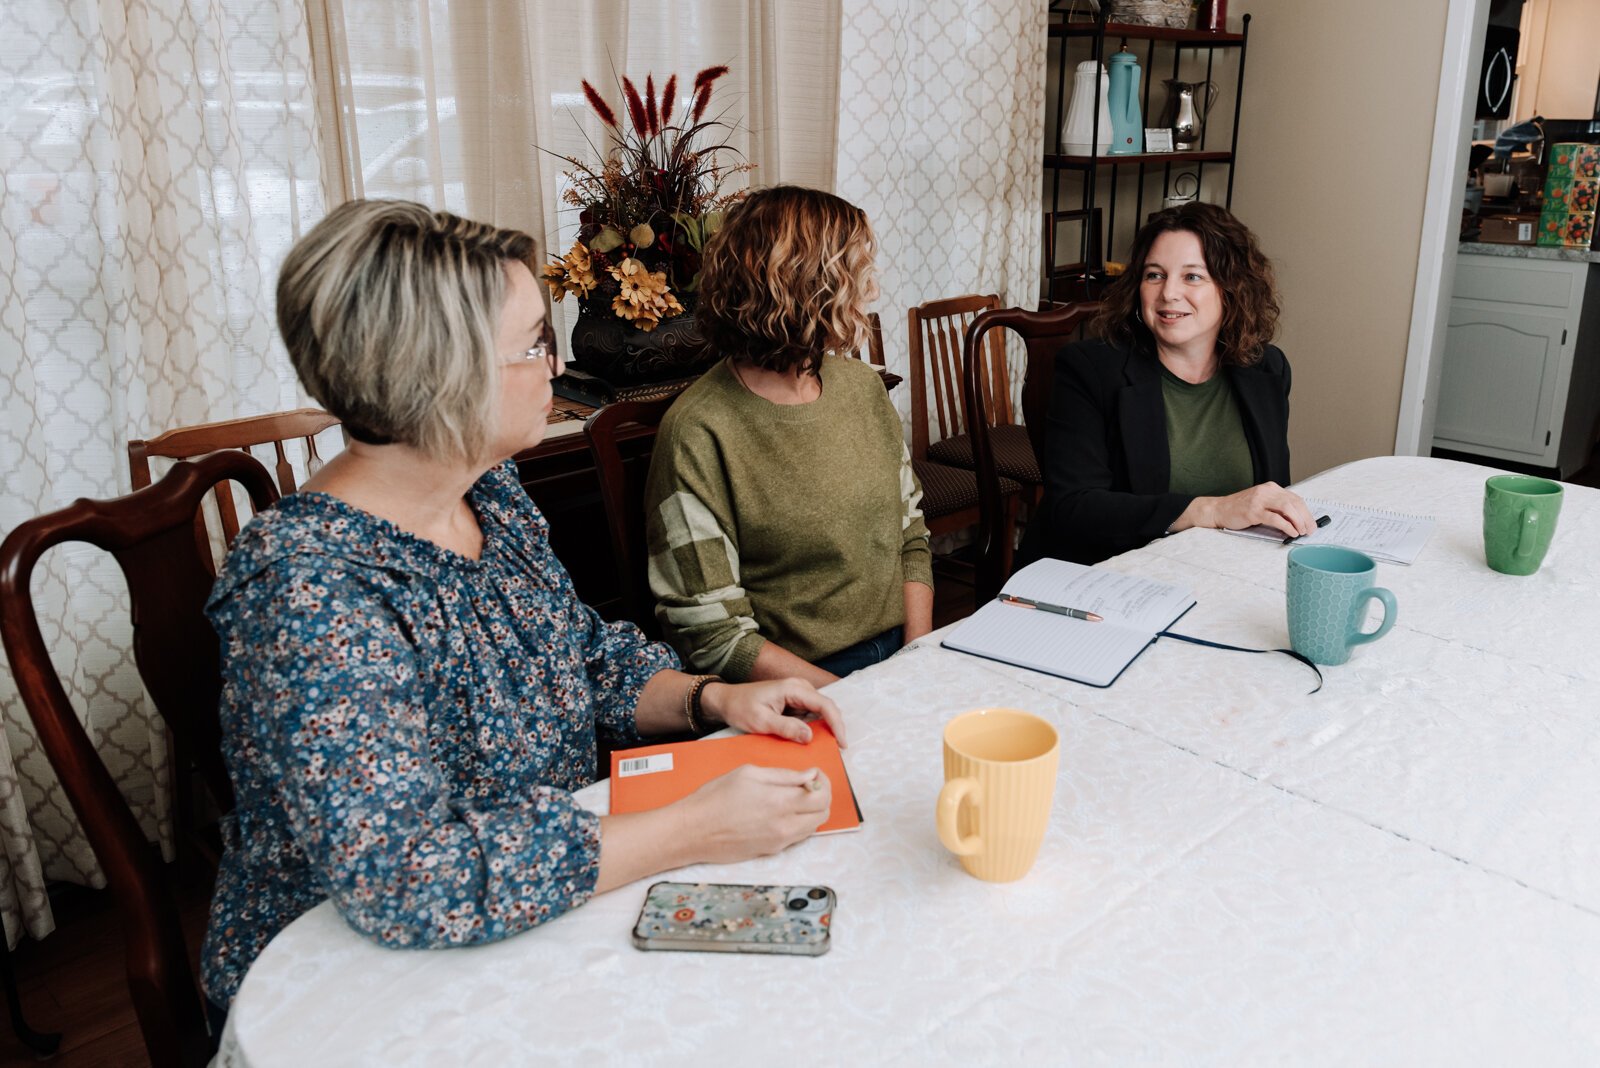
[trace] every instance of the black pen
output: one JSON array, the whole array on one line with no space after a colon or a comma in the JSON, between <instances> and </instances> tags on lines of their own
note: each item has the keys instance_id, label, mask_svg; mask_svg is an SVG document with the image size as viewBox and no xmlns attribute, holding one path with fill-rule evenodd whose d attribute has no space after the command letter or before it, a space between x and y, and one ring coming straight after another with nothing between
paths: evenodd
<instances>
[{"instance_id":1,"label":"black pen","mask_svg":"<svg viewBox=\"0 0 1600 1068\"><path fill-rule=\"evenodd\" d=\"M1020 607L1030 608L1092 622L1103 622L1103 617L1095 613L1084 610L1051 604L1013 595L1000 594L998 598L1002 603Z\"/></svg>"},{"instance_id":2,"label":"black pen","mask_svg":"<svg viewBox=\"0 0 1600 1068\"><path fill-rule=\"evenodd\" d=\"M1316 527L1321 528L1327 526L1331 521L1331 516L1327 515L1322 515L1316 521ZM1287 545L1301 537L1298 535L1283 538L1282 544Z\"/></svg>"}]
</instances>

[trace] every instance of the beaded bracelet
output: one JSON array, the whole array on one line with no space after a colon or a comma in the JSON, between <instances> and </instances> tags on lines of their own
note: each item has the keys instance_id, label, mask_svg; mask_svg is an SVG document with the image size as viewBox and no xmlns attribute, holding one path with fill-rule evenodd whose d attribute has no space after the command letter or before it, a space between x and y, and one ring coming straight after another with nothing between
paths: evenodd
<instances>
[{"instance_id":1,"label":"beaded bracelet","mask_svg":"<svg viewBox=\"0 0 1600 1068\"><path fill-rule=\"evenodd\" d=\"M714 682L724 681L717 675L701 675L694 677L685 695L684 706L684 713L690 731L696 734L708 733L707 727L699 719L703 716L702 695L704 688Z\"/></svg>"}]
</instances>

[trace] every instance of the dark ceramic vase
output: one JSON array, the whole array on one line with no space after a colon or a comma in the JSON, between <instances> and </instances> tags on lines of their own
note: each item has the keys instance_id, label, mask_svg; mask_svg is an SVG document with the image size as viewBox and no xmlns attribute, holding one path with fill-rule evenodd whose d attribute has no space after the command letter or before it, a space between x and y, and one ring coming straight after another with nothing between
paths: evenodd
<instances>
[{"instance_id":1,"label":"dark ceramic vase","mask_svg":"<svg viewBox=\"0 0 1600 1068\"><path fill-rule=\"evenodd\" d=\"M580 305L580 313L571 338L572 367L616 387L652 384L688 377L704 370L715 360L707 355L692 311L661 322L654 330L645 332L613 314L607 304L591 310L589 305Z\"/></svg>"}]
</instances>

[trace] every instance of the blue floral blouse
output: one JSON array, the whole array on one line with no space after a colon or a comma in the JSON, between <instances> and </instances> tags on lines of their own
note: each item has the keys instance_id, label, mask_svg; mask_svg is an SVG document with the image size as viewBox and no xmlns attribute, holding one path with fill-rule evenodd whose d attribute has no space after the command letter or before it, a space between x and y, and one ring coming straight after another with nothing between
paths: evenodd
<instances>
[{"instance_id":1,"label":"blue floral blouse","mask_svg":"<svg viewBox=\"0 0 1600 1068\"><path fill-rule=\"evenodd\" d=\"M554 917L591 897L599 864L599 819L576 804L570 793L596 779L596 727L625 741L638 738L633 715L641 687L659 670L679 666L673 653L626 623L607 624L581 602L548 544L548 527L507 464L485 474L468 493L485 538L480 560L463 557L323 493L293 494L248 524L231 549L207 607L223 650L222 744L236 793L203 953L203 987L216 1004L229 1005L251 963L277 931L328 897L353 927L383 945L402 947L450 946L497 940Z\"/></svg>"}]
</instances>

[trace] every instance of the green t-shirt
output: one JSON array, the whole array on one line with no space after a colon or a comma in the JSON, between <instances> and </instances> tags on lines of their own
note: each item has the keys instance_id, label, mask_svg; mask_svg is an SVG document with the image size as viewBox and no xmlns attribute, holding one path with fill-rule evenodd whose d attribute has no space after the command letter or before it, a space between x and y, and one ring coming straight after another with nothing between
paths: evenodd
<instances>
[{"instance_id":1,"label":"green t-shirt","mask_svg":"<svg viewBox=\"0 0 1600 1068\"><path fill-rule=\"evenodd\" d=\"M1170 460L1169 492L1193 496L1226 496L1254 485L1254 470L1238 404L1226 374L1218 372L1205 382L1194 384L1184 381L1165 367L1160 368Z\"/></svg>"}]
</instances>

